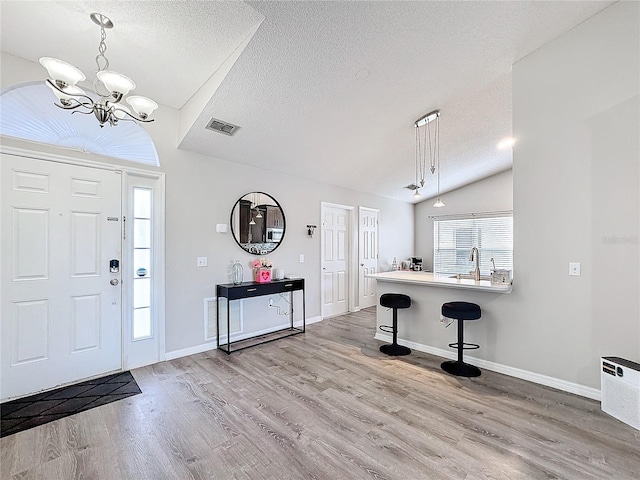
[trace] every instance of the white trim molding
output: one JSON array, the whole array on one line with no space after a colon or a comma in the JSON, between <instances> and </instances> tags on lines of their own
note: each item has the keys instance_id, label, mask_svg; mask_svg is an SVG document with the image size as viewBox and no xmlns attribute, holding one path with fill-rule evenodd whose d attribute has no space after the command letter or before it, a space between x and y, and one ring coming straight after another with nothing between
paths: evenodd
<instances>
[{"instance_id":1,"label":"white trim molding","mask_svg":"<svg viewBox=\"0 0 640 480\"><path fill-rule=\"evenodd\" d=\"M600 390L540 374L468 356L464 357L470 361L468 362L481 368L549 387L595 400L601 401L601 394ZM445 350L425 345L410 341L398 339L398 343L418 351L453 360L457 360L457 352L454 350ZM392 342L392 335L378 332L374 335L374 339L385 342Z\"/></svg>"}]
</instances>

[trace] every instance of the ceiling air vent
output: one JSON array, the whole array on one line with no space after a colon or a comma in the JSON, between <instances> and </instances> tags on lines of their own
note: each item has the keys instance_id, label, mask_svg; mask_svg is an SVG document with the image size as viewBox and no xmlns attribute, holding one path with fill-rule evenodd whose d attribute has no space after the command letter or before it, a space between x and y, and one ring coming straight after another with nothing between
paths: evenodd
<instances>
[{"instance_id":1,"label":"ceiling air vent","mask_svg":"<svg viewBox=\"0 0 640 480\"><path fill-rule=\"evenodd\" d=\"M212 118L208 123L206 127L207 129L230 136L234 134L236 130L241 128L237 126L214 118Z\"/></svg>"}]
</instances>

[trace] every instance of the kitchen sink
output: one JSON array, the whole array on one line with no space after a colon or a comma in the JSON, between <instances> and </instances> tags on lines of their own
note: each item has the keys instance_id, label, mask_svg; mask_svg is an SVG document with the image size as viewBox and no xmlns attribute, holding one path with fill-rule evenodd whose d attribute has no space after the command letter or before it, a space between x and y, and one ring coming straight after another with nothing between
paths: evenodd
<instances>
[{"instance_id":1,"label":"kitchen sink","mask_svg":"<svg viewBox=\"0 0 640 480\"><path fill-rule=\"evenodd\" d=\"M450 276L449 277L449 278L461 280L461 279L474 280L474 276L471 274L458 274ZM492 277L488 276L481 275L479 280L490 280L491 278Z\"/></svg>"}]
</instances>

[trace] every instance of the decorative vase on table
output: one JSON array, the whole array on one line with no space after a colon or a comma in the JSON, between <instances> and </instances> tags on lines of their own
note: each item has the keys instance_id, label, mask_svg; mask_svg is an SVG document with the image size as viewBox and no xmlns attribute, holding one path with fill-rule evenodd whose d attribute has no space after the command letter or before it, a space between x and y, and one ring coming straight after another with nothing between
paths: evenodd
<instances>
[{"instance_id":1,"label":"decorative vase on table","mask_svg":"<svg viewBox=\"0 0 640 480\"><path fill-rule=\"evenodd\" d=\"M272 269L269 267L261 267L256 269L255 270L255 281L258 283L267 283L271 282L272 278Z\"/></svg>"},{"instance_id":2,"label":"decorative vase on table","mask_svg":"<svg viewBox=\"0 0 640 480\"><path fill-rule=\"evenodd\" d=\"M232 272L232 278L233 284L238 285L242 283L243 281L243 268L239 261L240 260L235 260L231 268Z\"/></svg>"}]
</instances>

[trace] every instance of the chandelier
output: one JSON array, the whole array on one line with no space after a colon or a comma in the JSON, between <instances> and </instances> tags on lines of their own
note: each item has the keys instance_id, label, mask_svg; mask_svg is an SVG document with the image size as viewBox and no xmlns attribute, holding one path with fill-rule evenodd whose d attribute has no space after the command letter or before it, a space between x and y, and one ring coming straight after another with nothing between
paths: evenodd
<instances>
[{"instance_id":1,"label":"chandelier","mask_svg":"<svg viewBox=\"0 0 640 480\"><path fill-rule=\"evenodd\" d=\"M129 108L119 102L137 85L129 78L115 71L109 70L109 61L105 55L107 49L105 29L110 29L114 26L112 22L107 16L97 13L92 13L89 18L101 28L101 36L98 48L98 54L95 59L98 68L93 85L94 92L100 97L96 102L75 84L86 79L85 75L77 68L64 61L50 57L43 57L39 59L40 64L47 69L50 78L46 79L46 84L50 87L60 103L54 103L57 107L67 110L73 110L73 113L94 114L99 123L101 128L107 123L112 126L117 125L120 120L128 120L144 122L152 122L150 115L158 107L157 103L150 99L142 96L130 96L125 99L134 111L134 116ZM107 93L101 93L100 88L103 92L106 88Z\"/></svg>"},{"instance_id":2,"label":"chandelier","mask_svg":"<svg viewBox=\"0 0 640 480\"><path fill-rule=\"evenodd\" d=\"M440 177L439 154L439 126L440 110L435 110L415 120L415 182L412 186L414 191L413 197L417 199L421 197L419 189L425 186L425 176L427 169L427 158L429 161L429 170L432 175L436 173L437 179L437 200L433 206L436 207L443 207L444 205L440 198Z\"/></svg>"}]
</instances>

